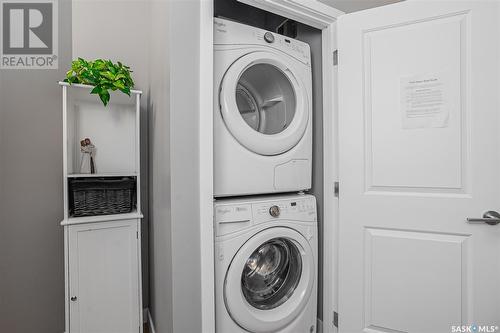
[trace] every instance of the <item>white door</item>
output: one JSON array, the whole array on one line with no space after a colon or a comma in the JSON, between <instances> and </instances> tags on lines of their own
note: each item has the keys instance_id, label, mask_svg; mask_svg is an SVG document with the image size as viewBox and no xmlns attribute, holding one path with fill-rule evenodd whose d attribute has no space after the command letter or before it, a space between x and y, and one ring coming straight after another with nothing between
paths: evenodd
<instances>
[{"instance_id":1,"label":"white door","mask_svg":"<svg viewBox=\"0 0 500 333\"><path fill-rule=\"evenodd\" d=\"M467 218L481 218L486 211L500 211L500 63L499 1L406 1L401 3L344 16L338 21L339 79L339 128L340 144L339 169L340 191L339 294L339 332L453 332L458 325L471 325L472 332L494 332L500 324L500 225L467 222Z\"/></svg>"},{"instance_id":2,"label":"white door","mask_svg":"<svg viewBox=\"0 0 500 333\"><path fill-rule=\"evenodd\" d=\"M69 226L69 247L70 333L136 333L141 332L139 286L138 229L136 220L118 221L75 225Z\"/></svg>"}]
</instances>

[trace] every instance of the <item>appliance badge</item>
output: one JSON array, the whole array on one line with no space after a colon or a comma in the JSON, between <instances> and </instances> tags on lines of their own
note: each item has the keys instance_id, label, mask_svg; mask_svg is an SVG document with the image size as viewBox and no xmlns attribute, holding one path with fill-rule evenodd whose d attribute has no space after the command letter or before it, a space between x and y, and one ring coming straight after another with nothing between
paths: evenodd
<instances>
[{"instance_id":1,"label":"appliance badge","mask_svg":"<svg viewBox=\"0 0 500 333\"><path fill-rule=\"evenodd\" d=\"M224 29L226 26L226 24L224 22L214 21L214 23L216 27L216 31L221 33L225 33L228 31Z\"/></svg>"}]
</instances>

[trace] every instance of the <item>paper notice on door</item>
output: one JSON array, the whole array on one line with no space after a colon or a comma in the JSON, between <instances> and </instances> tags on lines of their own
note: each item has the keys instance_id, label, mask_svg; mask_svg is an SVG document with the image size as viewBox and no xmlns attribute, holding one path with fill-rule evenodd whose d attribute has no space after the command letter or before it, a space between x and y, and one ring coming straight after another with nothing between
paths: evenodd
<instances>
[{"instance_id":1,"label":"paper notice on door","mask_svg":"<svg viewBox=\"0 0 500 333\"><path fill-rule=\"evenodd\" d=\"M402 127L405 129L428 128L440 128L448 126L450 112L449 97L449 93L453 86L449 72L441 72L429 75L422 75L402 78L400 83L401 99Z\"/></svg>"}]
</instances>

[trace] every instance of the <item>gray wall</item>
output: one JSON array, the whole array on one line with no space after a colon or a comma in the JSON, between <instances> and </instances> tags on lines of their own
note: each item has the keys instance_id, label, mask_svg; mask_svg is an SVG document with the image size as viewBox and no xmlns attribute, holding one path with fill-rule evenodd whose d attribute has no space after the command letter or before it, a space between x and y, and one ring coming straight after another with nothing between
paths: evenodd
<instances>
[{"instance_id":1,"label":"gray wall","mask_svg":"<svg viewBox=\"0 0 500 333\"><path fill-rule=\"evenodd\" d=\"M237 21L241 23L267 30L273 31L286 19L283 17L246 4L242 3L237 0L214 0L214 16L217 17L229 19Z\"/></svg>"},{"instance_id":2,"label":"gray wall","mask_svg":"<svg viewBox=\"0 0 500 333\"><path fill-rule=\"evenodd\" d=\"M57 83L63 76L71 61L71 1L59 1L59 70L0 70L0 292L0 324L2 332L17 333L60 333L64 331L64 286L63 255L63 230L59 224L63 217L62 198L62 125L61 90Z\"/></svg>"},{"instance_id":3,"label":"gray wall","mask_svg":"<svg viewBox=\"0 0 500 333\"><path fill-rule=\"evenodd\" d=\"M62 80L73 58L79 56L92 59L100 57L121 60L132 67L137 89L149 90L149 68L150 3L157 0L59 0L59 70L0 70L0 319L1 331L12 333L55 333L64 331L64 266L63 231L59 223L63 219L62 202L62 127L61 90L56 81ZM144 95L142 107L142 146L141 163L143 182L142 192L144 220L143 227L143 299L145 308L149 304L148 243L148 185L147 94Z\"/></svg>"},{"instance_id":4,"label":"gray wall","mask_svg":"<svg viewBox=\"0 0 500 333\"><path fill-rule=\"evenodd\" d=\"M151 40L156 42L151 43L150 62L150 82L148 106L150 115L149 120L150 191L150 309L157 333L173 332L172 279L171 216L171 196L170 129L170 84L169 37L170 33L168 0L152 0L151 9Z\"/></svg>"},{"instance_id":5,"label":"gray wall","mask_svg":"<svg viewBox=\"0 0 500 333\"><path fill-rule=\"evenodd\" d=\"M131 67L136 89L141 90L145 93L141 100L141 185L142 212L144 216L142 223L142 258L143 306L148 308L149 300L149 258L148 254L149 244L148 220L149 222L148 193L147 189L148 181L148 138L147 133L148 129L147 92L149 85L149 69L150 37L151 30L150 17L151 13L150 6L151 0L72 0L73 4L72 26L73 36L72 50L73 58L81 57L87 59L103 58L122 62ZM88 23L91 17L91 24Z\"/></svg>"},{"instance_id":6,"label":"gray wall","mask_svg":"<svg viewBox=\"0 0 500 333\"><path fill-rule=\"evenodd\" d=\"M390 4L403 1L404 0L319 0L319 1L344 12L347 13L358 11Z\"/></svg>"},{"instance_id":7,"label":"gray wall","mask_svg":"<svg viewBox=\"0 0 500 333\"><path fill-rule=\"evenodd\" d=\"M318 244L319 249L318 262L318 318L323 321L323 244L324 240L323 237L324 223L330 223L330 221L324 221L323 215L323 196L324 190L323 183L324 179L323 174L323 112L322 57L322 36L321 31L303 24L298 24L297 29L297 35L296 39L303 41L309 44L311 51L313 99L313 174L311 194L315 195L317 202L318 224L319 243Z\"/></svg>"}]
</instances>

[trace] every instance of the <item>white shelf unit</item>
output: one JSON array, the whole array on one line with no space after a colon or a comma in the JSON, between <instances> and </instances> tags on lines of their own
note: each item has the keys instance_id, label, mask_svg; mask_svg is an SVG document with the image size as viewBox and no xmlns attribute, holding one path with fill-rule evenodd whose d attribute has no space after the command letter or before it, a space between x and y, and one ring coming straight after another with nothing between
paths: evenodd
<instances>
[{"instance_id":1,"label":"white shelf unit","mask_svg":"<svg viewBox=\"0 0 500 333\"><path fill-rule=\"evenodd\" d=\"M92 86L59 82L62 89L63 113L63 151L64 219L61 223L64 229L65 255L65 333L83 333L92 331L127 332L142 333L141 246L141 230L140 225L142 219L140 189L141 180L140 165L140 100L142 91L132 90L130 96L117 92L112 92L108 106L104 106L97 95L91 94ZM70 194L69 181L78 178L105 178L108 177L131 177L136 181L135 208L131 213L78 217L71 216ZM80 174L80 140L89 138L96 147L96 174Z\"/></svg>"}]
</instances>

